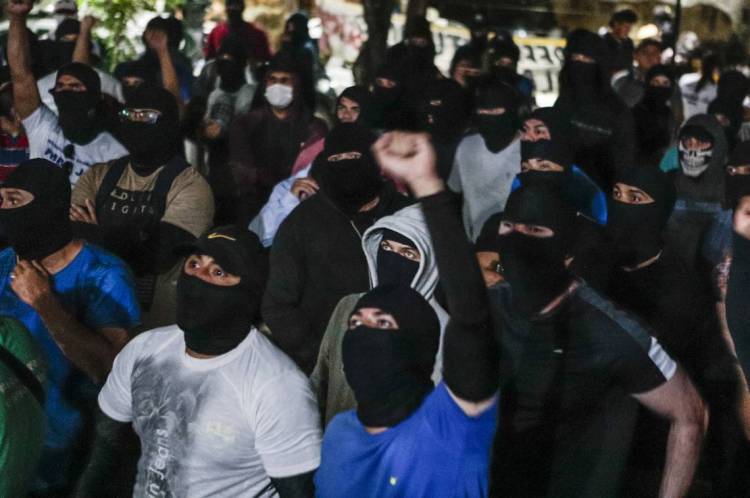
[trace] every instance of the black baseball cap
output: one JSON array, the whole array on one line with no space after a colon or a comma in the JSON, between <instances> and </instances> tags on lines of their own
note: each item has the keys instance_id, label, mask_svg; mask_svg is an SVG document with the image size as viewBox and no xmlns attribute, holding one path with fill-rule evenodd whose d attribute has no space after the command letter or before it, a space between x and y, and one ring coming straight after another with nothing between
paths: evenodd
<instances>
[{"instance_id":1,"label":"black baseball cap","mask_svg":"<svg viewBox=\"0 0 750 498\"><path fill-rule=\"evenodd\" d=\"M175 249L175 254L182 256L188 256L194 254L212 256L224 270L237 276L241 277L240 285L247 288L264 289L268 271L268 262L266 253L256 234L240 227L228 225L210 229L200 237L193 242L179 245Z\"/></svg>"}]
</instances>

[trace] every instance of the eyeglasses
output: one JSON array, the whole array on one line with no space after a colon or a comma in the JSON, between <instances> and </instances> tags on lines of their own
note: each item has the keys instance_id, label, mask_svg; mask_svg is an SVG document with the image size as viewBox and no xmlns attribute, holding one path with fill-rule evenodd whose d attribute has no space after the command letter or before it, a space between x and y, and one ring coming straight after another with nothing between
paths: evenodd
<instances>
[{"instance_id":1,"label":"eyeglasses","mask_svg":"<svg viewBox=\"0 0 750 498\"><path fill-rule=\"evenodd\" d=\"M72 173L74 166L73 161L75 157L75 148L73 144L67 144L63 149L63 153L66 159L67 160L63 162L62 167L68 176Z\"/></svg>"},{"instance_id":2,"label":"eyeglasses","mask_svg":"<svg viewBox=\"0 0 750 498\"><path fill-rule=\"evenodd\" d=\"M156 123L162 115L160 111L152 109L146 109L124 108L119 113L120 119L138 123L152 124Z\"/></svg>"}]
</instances>

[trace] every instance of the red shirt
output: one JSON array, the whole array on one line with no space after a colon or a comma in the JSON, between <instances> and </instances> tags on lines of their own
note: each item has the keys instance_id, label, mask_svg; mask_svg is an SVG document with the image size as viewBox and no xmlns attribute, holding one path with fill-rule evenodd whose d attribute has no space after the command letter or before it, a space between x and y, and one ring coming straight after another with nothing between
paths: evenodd
<instances>
[{"instance_id":1,"label":"red shirt","mask_svg":"<svg viewBox=\"0 0 750 498\"><path fill-rule=\"evenodd\" d=\"M240 36L245 39L248 57L249 59L259 61L266 61L272 58L266 33L262 30L250 23L244 22L240 31ZM229 34L230 30L228 22L224 22L217 25L208 36L204 49L205 59L215 59L223 39Z\"/></svg>"}]
</instances>

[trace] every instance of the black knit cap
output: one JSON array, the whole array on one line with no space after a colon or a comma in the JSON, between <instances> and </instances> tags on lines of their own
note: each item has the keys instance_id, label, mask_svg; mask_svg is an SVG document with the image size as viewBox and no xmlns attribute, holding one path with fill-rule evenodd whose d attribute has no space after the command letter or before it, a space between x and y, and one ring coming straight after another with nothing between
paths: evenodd
<instances>
[{"instance_id":1,"label":"black knit cap","mask_svg":"<svg viewBox=\"0 0 750 498\"><path fill-rule=\"evenodd\" d=\"M179 112L176 100L174 96L164 88L151 84L145 83L136 87L126 103L126 107L137 109L153 109L161 112L164 121L175 123L179 123Z\"/></svg>"},{"instance_id":2,"label":"black knit cap","mask_svg":"<svg viewBox=\"0 0 750 498\"><path fill-rule=\"evenodd\" d=\"M85 64L77 62L72 62L64 65L58 70L56 78L58 81L61 76L68 75L76 78L83 84L88 92L93 95L97 95L101 94L101 84L99 76L93 68Z\"/></svg>"},{"instance_id":3,"label":"black knit cap","mask_svg":"<svg viewBox=\"0 0 750 498\"><path fill-rule=\"evenodd\" d=\"M574 53L581 54L593 58L596 63L605 67L609 65L608 59L610 55L605 41L600 36L590 31L583 29L577 29L568 34L565 52L567 59Z\"/></svg>"},{"instance_id":4,"label":"black knit cap","mask_svg":"<svg viewBox=\"0 0 750 498\"><path fill-rule=\"evenodd\" d=\"M374 133L364 126L357 123L341 123L333 128L326 137L324 149L322 153L327 160L334 155L349 152L359 152L361 155L361 160L374 165L375 162L370 149L376 138Z\"/></svg>"},{"instance_id":5,"label":"black knit cap","mask_svg":"<svg viewBox=\"0 0 750 498\"><path fill-rule=\"evenodd\" d=\"M665 226L673 210L676 200L676 190L673 183L666 174L658 168L644 167L633 167L625 170L616 176L615 182L625 184L639 189L643 191L653 198L656 203L662 208L662 226Z\"/></svg>"},{"instance_id":6,"label":"black knit cap","mask_svg":"<svg viewBox=\"0 0 750 498\"><path fill-rule=\"evenodd\" d=\"M263 292L268 274L268 259L258 238L254 233L240 227L227 225L210 229L194 242L180 245L175 248L175 254L181 256L188 256L194 254L211 256L223 269L232 274L241 277L240 286L258 293Z\"/></svg>"},{"instance_id":7,"label":"black knit cap","mask_svg":"<svg viewBox=\"0 0 750 498\"><path fill-rule=\"evenodd\" d=\"M34 195L35 200L41 199L51 212L64 211L69 210L71 201L71 189L68 176L63 169L46 159L39 158L28 160L21 163L11 172L2 185L3 188L12 188L26 191Z\"/></svg>"}]
</instances>

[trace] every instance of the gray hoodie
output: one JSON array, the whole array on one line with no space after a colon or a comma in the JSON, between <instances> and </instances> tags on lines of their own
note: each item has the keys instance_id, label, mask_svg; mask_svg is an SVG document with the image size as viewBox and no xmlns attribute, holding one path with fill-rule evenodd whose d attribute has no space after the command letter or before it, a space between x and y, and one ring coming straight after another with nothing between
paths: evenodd
<instances>
[{"instance_id":1,"label":"gray hoodie","mask_svg":"<svg viewBox=\"0 0 750 498\"><path fill-rule=\"evenodd\" d=\"M433 247L420 204L414 204L379 220L363 234L363 248L369 267L371 288L377 286L377 253L382 237L382 229L389 229L402 235L413 241L421 256L420 265L410 286L424 296L436 312L441 325L441 338L432 378L436 385L442 378L442 338L449 316L434 297L439 278ZM342 344L344 335L348 327L348 320L363 292L346 296L340 300L332 315L324 335L315 368L311 376L311 380L319 401L324 421L326 426L335 415L347 410L356 408L356 401L345 377L342 358Z\"/></svg>"}]
</instances>

